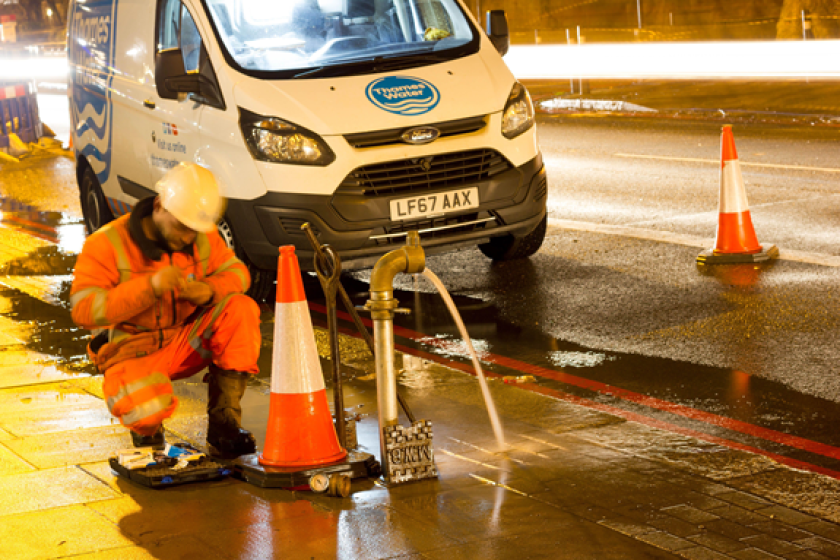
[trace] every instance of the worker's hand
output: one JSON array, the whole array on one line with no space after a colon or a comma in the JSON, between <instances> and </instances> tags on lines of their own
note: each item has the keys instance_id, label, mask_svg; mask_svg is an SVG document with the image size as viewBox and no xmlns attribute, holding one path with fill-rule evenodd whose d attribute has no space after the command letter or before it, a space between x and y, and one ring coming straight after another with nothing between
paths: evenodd
<instances>
[{"instance_id":1,"label":"worker's hand","mask_svg":"<svg viewBox=\"0 0 840 560\"><path fill-rule=\"evenodd\" d=\"M153 275L151 279L151 283L156 297L160 297L176 289L181 288L187 283L182 275L182 271L178 268L174 266L170 266L160 270Z\"/></svg>"},{"instance_id":2,"label":"worker's hand","mask_svg":"<svg viewBox=\"0 0 840 560\"><path fill-rule=\"evenodd\" d=\"M206 283L198 281L193 281L185 284L179 295L179 299L184 299L195 305L204 305L210 302L214 295L212 287Z\"/></svg>"}]
</instances>

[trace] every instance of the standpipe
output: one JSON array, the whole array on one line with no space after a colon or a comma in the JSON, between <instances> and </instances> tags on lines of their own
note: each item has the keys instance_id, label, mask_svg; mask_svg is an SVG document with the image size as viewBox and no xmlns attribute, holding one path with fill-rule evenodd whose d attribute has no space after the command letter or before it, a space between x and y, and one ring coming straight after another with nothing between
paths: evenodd
<instances>
[{"instance_id":1,"label":"standpipe","mask_svg":"<svg viewBox=\"0 0 840 560\"><path fill-rule=\"evenodd\" d=\"M393 282L396 275L400 273L414 274L423 272L425 265L425 254L420 245L419 232L409 231L406 246L392 251L381 257L372 270L370 285L371 298L366 305L366 309L370 311L374 327L375 367L380 437L380 446L383 470L387 478L390 471L383 432L384 428L398 424L397 382L394 361L395 348L394 343L393 318L395 313L406 311L398 308L398 302L393 296Z\"/></svg>"}]
</instances>

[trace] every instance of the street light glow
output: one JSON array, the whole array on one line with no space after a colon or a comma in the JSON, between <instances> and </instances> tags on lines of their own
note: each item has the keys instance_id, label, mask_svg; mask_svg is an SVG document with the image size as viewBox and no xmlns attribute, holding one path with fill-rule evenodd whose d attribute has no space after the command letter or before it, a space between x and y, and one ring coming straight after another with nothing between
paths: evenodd
<instances>
[{"instance_id":1,"label":"street light glow","mask_svg":"<svg viewBox=\"0 0 840 560\"><path fill-rule=\"evenodd\" d=\"M518 79L743 79L840 79L840 40L821 40L817 41L746 41L663 43L658 42L636 43L614 43L567 45L512 45L504 60ZM0 65L0 80L52 79L65 82L68 71L66 56L53 57L7 58Z\"/></svg>"},{"instance_id":2,"label":"street light glow","mask_svg":"<svg viewBox=\"0 0 840 560\"><path fill-rule=\"evenodd\" d=\"M833 79L840 77L840 40L821 40L817 41L743 41L664 43L659 42L586 44L574 45L512 45L504 61L518 79L720 79L739 78L782 79L786 78Z\"/></svg>"},{"instance_id":3,"label":"street light glow","mask_svg":"<svg viewBox=\"0 0 840 560\"><path fill-rule=\"evenodd\" d=\"M5 58L0 55L0 81L51 80L66 81L68 72L67 60L65 56L45 57L31 57Z\"/></svg>"}]
</instances>

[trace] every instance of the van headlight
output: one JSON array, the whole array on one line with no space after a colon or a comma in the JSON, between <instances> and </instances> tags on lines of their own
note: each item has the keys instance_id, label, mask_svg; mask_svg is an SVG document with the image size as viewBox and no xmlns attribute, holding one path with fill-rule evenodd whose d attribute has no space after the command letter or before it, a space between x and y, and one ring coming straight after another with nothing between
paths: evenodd
<instances>
[{"instance_id":1,"label":"van headlight","mask_svg":"<svg viewBox=\"0 0 840 560\"><path fill-rule=\"evenodd\" d=\"M264 117L240 108L240 124L244 138L253 157L261 161L302 165L325 166L335 161L335 155L323 140L315 133L292 123L275 117Z\"/></svg>"},{"instance_id":2,"label":"van headlight","mask_svg":"<svg viewBox=\"0 0 840 560\"><path fill-rule=\"evenodd\" d=\"M511 91L502 115L502 134L509 139L515 138L533 126L535 120L535 116L533 105L529 94L526 88L518 82L514 84Z\"/></svg>"}]
</instances>

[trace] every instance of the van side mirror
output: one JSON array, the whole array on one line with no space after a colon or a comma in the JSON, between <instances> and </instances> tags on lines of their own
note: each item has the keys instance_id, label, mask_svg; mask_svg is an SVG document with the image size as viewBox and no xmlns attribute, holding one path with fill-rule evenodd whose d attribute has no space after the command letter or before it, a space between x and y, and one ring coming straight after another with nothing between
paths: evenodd
<instances>
[{"instance_id":1,"label":"van side mirror","mask_svg":"<svg viewBox=\"0 0 840 560\"><path fill-rule=\"evenodd\" d=\"M504 10L489 10L486 16L486 32L497 51L503 56L508 52L510 44L510 39L506 15Z\"/></svg>"},{"instance_id":2,"label":"van side mirror","mask_svg":"<svg viewBox=\"0 0 840 560\"><path fill-rule=\"evenodd\" d=\"M158 52L155 57L155 79L158 95L163 99L177 99L179 93L199 93L198 75L190 75L186 73L181 50L177 48L173 48Z\"/></svg>"},{"instance_id":3,"label":"van side mirror","mask_svg":"<svg viewBox=\"0 0 840 560\"><path fill-rule=\"evenodd\" d=\"M186 74L179 76L171 77L165 79L165 85L168 90L180 93L200 93L201 87L201 82L199 74Z\"/></svg>"},{"instance_id":4,"label":"van side mirror","mask_svg":"<svg viewBox=\"0 0 840 560\"><path fill-rule=\"evenodd\" d=\"M181 49L174 48L158 52L155 57L155 79L158 95L163 99L178 99L180 94L193 94L201 101L211 106L223 109L225 105L216 83L211 79L199 73L186 73Z\"/></svg>"}]
</instances>

